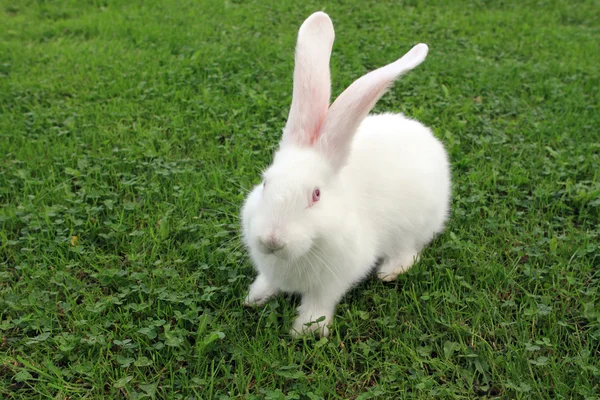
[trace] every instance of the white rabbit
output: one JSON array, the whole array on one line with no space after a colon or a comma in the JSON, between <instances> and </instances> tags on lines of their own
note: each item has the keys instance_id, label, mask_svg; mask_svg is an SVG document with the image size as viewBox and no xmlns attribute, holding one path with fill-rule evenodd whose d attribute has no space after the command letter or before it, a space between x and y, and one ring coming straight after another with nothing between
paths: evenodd
<instances>
[{"instance_id":1,"label":"white rabbit","mask_svg":"<svg viewBox=\"0 0 600 400\"><path fill-rule=\"evenodd\" d=\"M361 77L343 92L329 108L330 84L329 61L334 39L333 25L326 13L318 12L310 16L299 29L296 51L292 104L281 142L272 164L264 173L264 182L253 189L242 208L243 237L258 274L244 303L248 305L259 305L278 292L295 292L303 296L291 334L295 336L313 330L326 337L336 304L351 287L366 277L380 259L377 276L385 281L393 280L412 266L423 247L442 231L449 212L451 181L448 158L443 146L426 127L399 114L367 116L377 101L396 78L419 65L429 52L426 44L418 44L397 61Z\"/></svg>"}]
</instances>

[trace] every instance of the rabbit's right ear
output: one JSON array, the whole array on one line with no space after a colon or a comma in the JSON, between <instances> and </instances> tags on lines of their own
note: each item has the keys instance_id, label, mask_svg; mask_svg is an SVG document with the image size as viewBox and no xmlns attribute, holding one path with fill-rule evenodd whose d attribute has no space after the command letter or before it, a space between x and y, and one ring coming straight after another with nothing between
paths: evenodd
<instances>
[{"instance_id":1,"label":"rabbit's right ear","mask_svg":"<svg viewBox=\"0 0 600 400\"><path fill-rule=\"evenodd\" d=\"M309 146L315 143L329 106L331 88L329 64L334 38L334 32L333 25L328 15L322 12L316 12L306 19L299 30L296 48L292 103L287 123L284 129L282 145L292 143L302 146Z\"/></svg>"},{"instance_id":2,"label":"rabbit's right ear","mask_svg":"<svg viewBox=\"0 0 600 400\"><path fill-rule=\"evenodd\" d=\"M415 46L399 60L371 72L358 79L341 94L330 107L325 120L323 121L319 135L317 146L327 157L338 171L347 161L350 151L353 138L360 124L395 79L419 65L424 61L428 53L428 46L422 43Z\"/></svg>"}]
</instances>

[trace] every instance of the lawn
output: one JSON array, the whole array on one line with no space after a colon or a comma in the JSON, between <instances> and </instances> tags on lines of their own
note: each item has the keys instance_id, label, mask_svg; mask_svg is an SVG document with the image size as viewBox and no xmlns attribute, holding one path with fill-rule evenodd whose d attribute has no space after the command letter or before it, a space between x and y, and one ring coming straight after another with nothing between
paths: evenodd
<instances>
[{"instance_id":1,"label":"lawn","mask_svg":"<svg viewBox=\"0 0 600 400\"><path fill-rule=\"evenodd\" d=\"M600 396L600 7L599 1L456 1L340 1L336 3L282 1L0 1L0 398L159 398L330 399L408 398L595 399ZM393 61L421 41L431 46L427 61L397 82L374 110L402 112L432 127L450 153L453 173L453 207L447 230L425 250L419 263L393 283L385 284L372 277L350 292L338 306L330 337L293 340L288 334L299 299L279 296L257 310L241 306L254 272L239 239L239 209L246 194L269 162L290 108L294 47L298 26L316 10L326 10L335 24L337 37L331 60L334 97L361 74Z\"/></svg>"}]
</instances>

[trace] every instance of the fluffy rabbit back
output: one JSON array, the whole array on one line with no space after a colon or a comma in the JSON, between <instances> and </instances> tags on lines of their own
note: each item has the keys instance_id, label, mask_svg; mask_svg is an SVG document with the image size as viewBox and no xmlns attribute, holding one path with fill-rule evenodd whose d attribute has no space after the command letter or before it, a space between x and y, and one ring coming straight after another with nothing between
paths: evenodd
<instances>
[{"instance_id":1,"label":"fluffy rabbit back","mask_svg":"<svg viewBox=\"0 0 600 400\"><path fill-rule=\"evenodd\" d=\"M409 252L414 256L438 233L442 231L448 215L451 188L449 163L445 149L428 128L418 122L407 118L400 114L369 115L361 124L353 141L351 153L347 166L341 172L344 179L352 189L362 214L363 223L375 232L378 255L387 259L397 257Z\"/></svg>"}]
</instances>

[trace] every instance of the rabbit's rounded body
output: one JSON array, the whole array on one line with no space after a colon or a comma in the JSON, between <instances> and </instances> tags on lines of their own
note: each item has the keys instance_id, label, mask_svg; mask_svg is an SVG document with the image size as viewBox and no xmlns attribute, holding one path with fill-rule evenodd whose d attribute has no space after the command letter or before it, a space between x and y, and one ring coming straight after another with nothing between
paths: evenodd
<instances>
[{"instance_id":1,"label":"rabbit's rounded body","mask_svg":"<svg viewBox=\"0 0 600 400\"><path fill-rule=\"evenodd\" d=\"M303 293L320 288L327 283L338 283L343 279L345 286L356 282L366 275L378 259L386 260L406 251L417 253L442 229L448 213L450 193L450 171L446 153L442 145L425 126L400 114L383 114L368 116L359 127L353 141L348 161L328 188L328 209L319 214L320 222L312 221L320 227L311 231L322 233L314 241L315 252L309 252L297 259L284 263L274 255L264 254L249 242L248 245L258 270L266 275L273 284L281 291ZM250 222L252 209L259 207L261 187L257 187L249 197L244 212L244 221ZM248 228L246 238L251 236Z\"/></svg>"},{"instance_id":2,"label":"rabbit's rounded body","mask_svg":"<svg viewBox=\"0 0 600 400\"><path fill-rule=\"evenodd\" d=\"M367 275L380 259L377 274L383 280L392 280L412 266L424 246L442 229L448 213L450 198L450 170L447 156L443 146L425 126L400 114L367 115L395 78L418 65L425 59L428 49L424 44L417 45L402 58L357 80L329 107L329 57L333 40L333 28L326 14L316 12L301 26L298 37L292 105L281 143L271 166L265 171L263 183L252 190L242 209L243 238L258 274L246 299L246 304L261 304L279 291L301 293L302 300L292 334L315 330L326 336L337 303L348 290Z\"/></svg>"},{"instance_id":3,"label":"rabbit's rounded body","mask_svg":"<svg viewBox=\"0 0 600 400\"><path fill-rule=\"evenodd\" d=\"M348 164L340 173L348 188L352 193L348 195L356 200L356 208L361 214L361 226L371 232L378 257L385 258L393 257L404 251L417 252L432 239L435 234L441 231L448 214L450 193L450 172L446 151L442 145L424 125L399 114L384 114L367 117L360 126L355 136Z\"/></svg>"}]
</instances>

